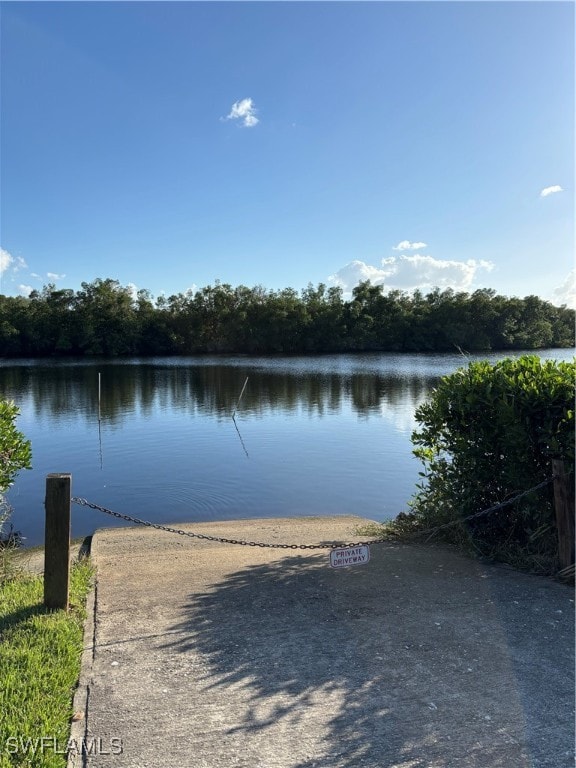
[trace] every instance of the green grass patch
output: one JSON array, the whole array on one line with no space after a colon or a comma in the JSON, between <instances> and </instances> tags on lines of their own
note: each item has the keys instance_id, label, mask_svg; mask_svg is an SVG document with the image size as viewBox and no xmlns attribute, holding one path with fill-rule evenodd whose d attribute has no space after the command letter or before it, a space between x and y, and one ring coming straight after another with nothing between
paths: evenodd
<instances>
[{"instance_id":1,"label":"green grass patch","mask_svg":"<svg viewBox=\"0 0 576 768\"><path fill-rule=\"evenodd\" d=\"M70 611L49 611L43 605L43 577L21 573L0 582L0 768L23 766L34 768L63 768L66 764L65 750L69 737L73 695L79 678L84 626L86 597L91 587L93 571L89 561L84 559L71 566Z\"/></svg>"}]
</instances>

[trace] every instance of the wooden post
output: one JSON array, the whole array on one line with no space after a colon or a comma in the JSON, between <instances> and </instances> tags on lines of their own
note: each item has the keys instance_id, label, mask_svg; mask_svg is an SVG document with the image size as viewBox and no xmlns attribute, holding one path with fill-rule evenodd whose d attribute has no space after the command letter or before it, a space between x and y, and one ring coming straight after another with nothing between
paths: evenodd
<instances>
[{"instance_id":1,"label":"wooden post","mask_svg":"<svg viewBox=\"0 0 576 768\"><path fill-rule=\"evenodd\" d=\"M567 472L563 461L559 459L552 459L552 466L554 477L554 498L558 539L558 545L560 568L562 570L574 564L575 528L574 513L575 513L573 480Z\"/></svg>"},{"instance_id":2,"label":"wooden post","mask_svg":"<svg viewBox=\"0 0 576 768\"><path fill-rule=\"evenodd\" d=\"M45 521L45 555L44 578L44 604L47 608L62 609L68 610L69 594L70 544L71 474L48 474L46 478Z\"/></svg>"}]
</instances>

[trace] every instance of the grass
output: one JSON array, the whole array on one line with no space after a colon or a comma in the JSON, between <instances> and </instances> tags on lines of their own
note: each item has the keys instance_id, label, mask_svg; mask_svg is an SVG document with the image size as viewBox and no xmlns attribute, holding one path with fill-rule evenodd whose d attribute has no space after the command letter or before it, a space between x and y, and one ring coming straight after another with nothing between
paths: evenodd
<instances>
[{"instance_id":1,"label":"grass","mask_svg":"<svg viewBox=\"0 0 576 768\"><path fill-rule=\"evenodd\" d=\"M43 605L43 577L19 572L0 573L0 768L13 768L18 765L33 768L63 768L66 764L66 745L69 739L73 694L79 678L85 615L85 602L92 583L93 570L88 559L83 559L73 565L71 573L69 612L48 610Z\"/></svg>"}]
</instances>

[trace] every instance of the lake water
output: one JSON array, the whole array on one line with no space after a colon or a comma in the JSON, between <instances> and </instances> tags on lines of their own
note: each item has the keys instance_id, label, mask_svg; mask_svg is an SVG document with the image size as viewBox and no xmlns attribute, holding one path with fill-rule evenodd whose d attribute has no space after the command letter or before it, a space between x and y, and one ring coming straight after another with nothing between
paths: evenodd
<instances>
[{"instance_id":1,"label":"lake water","mask_svg":"<svg viewBox=\"0 0 576 768\"><path fill-rule=\"evenodd\" d=\"M212 357L133 359L122 361L0 361L0 397L14 400L21 411L17 425L32 442L33 470L21 472L7 495L13 509L12 522L30 545L43 543L45 475L52 472L72 472L72 494L116 511L160 523L172 523L262 517L354 514L381 521L395 517L412 497L421 465L413 456L410 435L416 425L414 414L440 378L467 363L461 355L375 354L304 357ZM124 524L106 514L72 505L73 536L86 536L97 528ZM541 358L572 359L572 349L540 351ZM472 355L471 359L496 359L507 355ZM98 373L102 374L100 403L98 393ZM237 403L247 377L249 382Z\"/></svg>"}]
</instances>

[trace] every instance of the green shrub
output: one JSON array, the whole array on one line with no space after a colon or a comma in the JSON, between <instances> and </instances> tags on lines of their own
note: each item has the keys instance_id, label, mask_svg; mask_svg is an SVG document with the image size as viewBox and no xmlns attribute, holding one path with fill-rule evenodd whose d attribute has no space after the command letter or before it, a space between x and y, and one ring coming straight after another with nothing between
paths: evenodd
<instances>
[{"instance_id":1,"label":"green shrub","mask_svg":"<svg viewBox=\"0 0 576 768\"><path fill-rule=\"evenodd\" d=\"M4 534L4 527L10 515L11 508L4 496L4 492L11 484L16 473L21 469L30 467L31 451L30 442L26 440L21 432L16 429L15 421L19 411L13 403L0 400L0 557L0 583L11 571L10 565L11 561L10 557L13 541L9 534Z\"/></svg>"},{"instance_id":2,"label":"green shrub","mask_svg":"<svg viewBox=\"0 0 576 768\"><path fill-rule=\"evenodd\" d=\"M14 476L21 468L30 468L31 453L30 444L16 428L15 419L19 412L17 407L13 403L0 400L0 493L6 490L12 482Z\"/></svg>"},{"instance_id":3,"label":"green shrub","mask_svg":"<svg viewBox=\"0 0 576 768\"><path fill-rule=\"evenodd\" d=\"M429 400L416 411L416 418L420 428L413 433L414 452L424 463L423 479L410 505L412 511L397 522L405 531L429 528L458 520L513 497L552 477L551 458L562 458L572 473L574 465L574 387L576 364L572 362L541 361L537 356L525 356L517 359L505 359L493 365L487 362L475 362L442 379ZM460 526L447 527L441 535L459 544L471 543L484 554L513 561L527 558L537 570L552 570L557 553L552 484L512 504Z\"/></svg>"}]
</instances>

